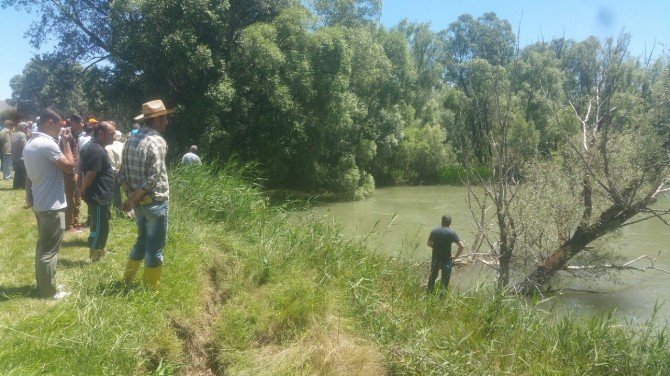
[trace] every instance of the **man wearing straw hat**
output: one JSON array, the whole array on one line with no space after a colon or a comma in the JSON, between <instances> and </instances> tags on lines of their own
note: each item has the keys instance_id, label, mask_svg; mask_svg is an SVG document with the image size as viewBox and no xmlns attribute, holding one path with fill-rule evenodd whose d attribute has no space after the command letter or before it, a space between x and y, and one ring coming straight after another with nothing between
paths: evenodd
<instances>
[{"instance_id":1,"label":"man wearing straw hat","mask_svg":"<svg viewBox=\"0 0 670 376\"><path fill-rule=\"evenodd\" d=\"M141 264L144 260L144 282L149 289L158 292L163 262L163 249L166 243L168 219L169 184L165 159L167 152L167 143L161 135L168 125L167 115L175 111L166 108L161 100L153 100L142 105L142 114L133 119L145 122L137 133L131 136L125 143L122 155L122 163L119 175L119 180L125 190L127 198L122 207L124 211L134 210L138 234L136 242L129 255L124 274L124 284L129 285L133 282Z\"/></svg>"}]
</instances>

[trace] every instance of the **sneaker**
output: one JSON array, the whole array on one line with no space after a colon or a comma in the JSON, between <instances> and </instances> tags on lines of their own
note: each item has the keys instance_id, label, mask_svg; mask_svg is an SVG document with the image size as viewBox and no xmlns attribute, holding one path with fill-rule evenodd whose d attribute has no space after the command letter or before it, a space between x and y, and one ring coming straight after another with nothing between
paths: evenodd
<instances>
[{"instance_id":1,"label":"sneaker","mask_svg":"<svg viewBox=\"0 0 670 376\"><path fill-rule=\"evenodd\" d=\"M60 300L70 295L72 293L64 291L60 291L50 298L50 300Z\"/></svg>"}]
</instances>

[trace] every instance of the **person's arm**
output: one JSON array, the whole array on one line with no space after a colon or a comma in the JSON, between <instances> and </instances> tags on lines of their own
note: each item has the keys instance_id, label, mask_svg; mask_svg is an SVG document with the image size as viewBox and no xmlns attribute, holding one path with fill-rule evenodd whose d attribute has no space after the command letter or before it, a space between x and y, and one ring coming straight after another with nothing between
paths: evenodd
<instances>
[{"instance_id":1,"label":"person's arm","mask_svg":"<svg viewBox=\"0 0 670 376\"><path fill-rule=\"evenodd\" d=\"M147 178L140 188L134 191L131 191L132 188L127 181L123 183L124 189L128 199L122 204L122 208L124 211L128 211L136 207L147 193L152 191L156 184L160 175L160 159L162 155L160 151L160 146L151 143L147 155L147 161L151 166L147 172Z\"/></svg>"},{"instance_id":2,"label":"person's arm","mask_svg":"<svg viewBox=\"0 0 670 376\"><path fill-rule=\"evenodd\" d=\"M72 136L69 129L65 129L62 134L63 140L63 146L62 153L61 157L54 161L57 167L66 173L72 173L74 166L74 160L69 141Z\"/></svg>"},{"instance_id":3,"label":"person's arm","mask_svg":"<svg viewBox=\"0 0 670 376\"><path fill-rule=\"evenodd\" d=\"M452 260L457 258L460 256L464 249L464 245L463 241L460 240L457 242L458 248L456 255L453 258L452 256Z\"/></svg>"},{"instance_id":4,"label":"person's arm","mask_svg":"<svg viewBox=\"0 0 670 376\"><path fill-rule=\"evenodd\" d=\"M32 208L33 204L32 187L32 181L27 177L26 176L25 187L25 204L24 208L28 209Z\"/></svg>"},{"instance_id":5,"label":"person's arm","mask_svg":"<svg viewBox=\"0 0 670 376\"><path fill-rule=\"evenodd\" d=\"M165 156L161 147L157 142L151 142L147 153L146 154L147 159L145 163L146 163L150 166L146 173L146 180L141 185L139 190L143 192L152 192L154 189L163 171L164 167L163 163Z\"/></svg>"},{"instance_id":6,"label":"person's arm","mask_svg":"<svg viewBox=\"0 0 670 376\"><path fill-rule=\"evenodd\" d=\"M432 234L430 234L427 242L427 246L432 248L433 246L433 232L430 233Z\"/></svg>"},{"instance_id":7,"label":"person's arm","mask_svg":"<svg viewBox=\"0 0 670 376\"><path fill-rule=\"evenodd\" d=\"M91 186L97 176L97 171L87 171L82 180L82 189L81 194L84 195L85 191L86 193L87 188Z\"/></svg>"}]
</instances>

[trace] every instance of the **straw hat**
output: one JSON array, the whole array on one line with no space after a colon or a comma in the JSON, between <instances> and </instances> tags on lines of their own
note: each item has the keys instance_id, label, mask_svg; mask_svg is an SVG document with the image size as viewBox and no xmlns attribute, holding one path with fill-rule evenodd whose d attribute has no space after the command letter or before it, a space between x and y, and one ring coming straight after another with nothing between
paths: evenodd
<instances>
[{"instance_id":1,"label":"straw hat","mask_svg":"<svg viewBox=\"0 0 670 376\"><path fill-rule=\"evenodd\" d=\"M142 114L138 115L139 116L134 117L134 120L138 120L154 118L160 116L170 114L176 111L173 109L166 109L162 101L163 100L155 100L142 104Z\"/></svg>"}]
</instances>

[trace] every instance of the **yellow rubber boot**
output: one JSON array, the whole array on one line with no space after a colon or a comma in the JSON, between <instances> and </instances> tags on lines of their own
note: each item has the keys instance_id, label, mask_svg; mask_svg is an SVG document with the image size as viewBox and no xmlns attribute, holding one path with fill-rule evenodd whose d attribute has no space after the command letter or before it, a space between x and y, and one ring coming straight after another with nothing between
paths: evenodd
<instances>
[{"instance_id":1,"label":"yellow rubber boot","mask_svg":"<svg viewBox=\"0 0 670 376\"><path fill-rule=\"evenodd\" d=\"M142 260L134 260L128 259L125 268L123 279L124 284L127 286L133 283L136 275L142 263Z\"/></svg>"},{"instance_id":2,"label":"yellow rubber boot","mask_svg":"<svg viewBox=\"0 0 670 376\"><path fill-rule=\"evenodd\" d=\"M150 289L155 292L159 291L161 272L162 274L162 266L154 268L149 268L145 267L143 276L145 285Z\"/></svg>"}]
</instances>

